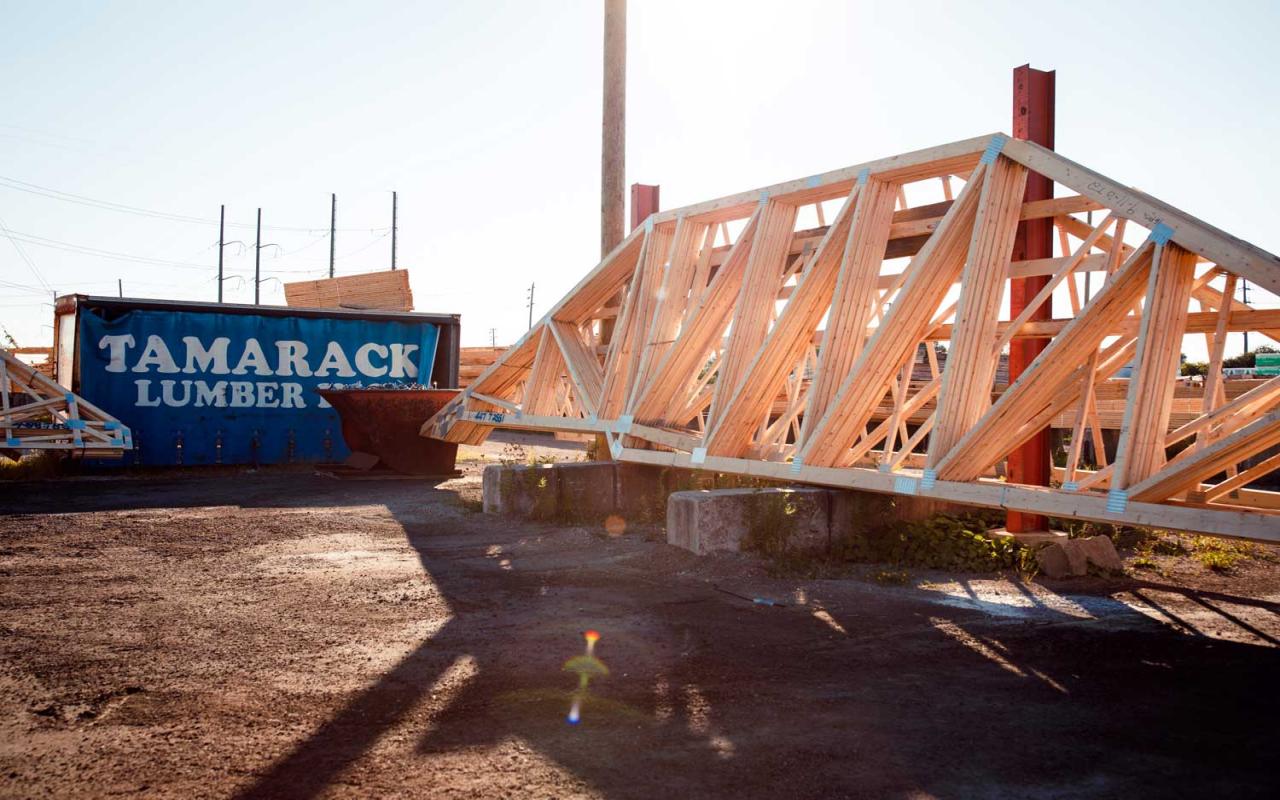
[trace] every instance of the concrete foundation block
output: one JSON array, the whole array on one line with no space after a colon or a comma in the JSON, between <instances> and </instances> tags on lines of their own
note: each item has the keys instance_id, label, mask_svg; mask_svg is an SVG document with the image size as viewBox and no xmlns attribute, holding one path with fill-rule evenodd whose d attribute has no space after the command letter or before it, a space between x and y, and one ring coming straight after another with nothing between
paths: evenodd
<instances>
[{"instance_id":1,"label":"concrete foundation block","mask_svg":"<svg viewBox=\"0 0 1280 800\"><path fill-rule=\"evenodd\" d=\"M668 474L671 470L656 465L616 462L615 467L615 503L617 512L627 523L660 521L665 513L669 491L667 487Z\"/></svg>"},{"instance_id":2,"label":"concrete foundation block","mask_svg":"<svg viewBox=\"0 0 1280 800\"><path fill-rule=\"evenodd\" d=\"M483 509L485 513L520 516L532 519L551 519L557 515L557 494L558 474L552 464L534 465L486 465L482 478Z\"/></svg>"},{"instance_id":3,"label":"concrete foundation block","mask_svg":"<svg viewBox=\"0 0 1280 800\"><path fill-rule=\"evenodd\" d=\"M577 462L556 464L558 501L557 517L566 522L588 524L601 524L616 511L616 463L607 462Z\"/></svg>"},{"instance_id":4,"label":"concrete foundation block","mask_svg":"<svg viewBox=\"0 0 1280 800\"><path fill-rule=\"evenodd\" d=\"M768 489L725 489L678 492L669 497L667 509L667 542L700 555L716 552L748 549L774 554L790 550L825 550L830 544L828 525L830 494L827 490L808 488L772 488Z\"/></svg>"},{"instance_id":5,"label":"concrete foundation block","mask_svg":"<svg viewBox=\"0 0 1280 800\"><path fill-rule=\"evenodd\" d=\"M830 531L833 542L856 535L865 535L898 521L914 521L926 519L938 513L960 514L976 510L970 507L923 497L884 494L854 490L831 490L831 516Z\"/></svg>"}]
</instances>

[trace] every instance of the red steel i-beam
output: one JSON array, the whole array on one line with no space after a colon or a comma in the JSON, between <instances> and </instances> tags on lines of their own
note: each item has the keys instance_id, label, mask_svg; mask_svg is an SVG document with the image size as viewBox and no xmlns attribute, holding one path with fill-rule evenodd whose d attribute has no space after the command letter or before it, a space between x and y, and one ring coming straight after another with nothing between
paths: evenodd
<instances>
[{"instance_id":1,"label":"red steel i-beam","mask_svg":"<svg viewBox=\"0 0 1280 800\"><path fill-rule=\"evenodd\" d=\"M647 217L659 211L659 186L634 183L630 186L631 194L631 229L633 230L639 227Z\"/></svg>"},{"instance_id":2,"label":"red steel i-beam","mask_svg":"<svg viewBox=\"0 0 1280 800\"><path fill-rule=\"evenodd\" d=\"M1013 70L1013 137L1030 141L1050 149L1054 149L1055 72L1032 69L1028 63ZM1008 456L1008 478L1010 482L1044 486L1049 485L1051 470L1050 430L1045 427ZM1053 257L1053 224L1051 218L1021 222L1018 227L1013 254L1014 261ZM1013 339L1010 344L1008 379L1011 385L1048 344L1044 339ZM1049 276L1010 279L1010 315L1014 319L1048 282ZM1030 532L1048 529L1047 518L1039 515L1009 511L1005 528L1010 532ZM1045 176L1030 171L1024 196L1025 201L1050 199L1053 195L1053 182ZM1032 320L1052 319L1052 296L1030 315Z\"/></svg>"}]
</instances>

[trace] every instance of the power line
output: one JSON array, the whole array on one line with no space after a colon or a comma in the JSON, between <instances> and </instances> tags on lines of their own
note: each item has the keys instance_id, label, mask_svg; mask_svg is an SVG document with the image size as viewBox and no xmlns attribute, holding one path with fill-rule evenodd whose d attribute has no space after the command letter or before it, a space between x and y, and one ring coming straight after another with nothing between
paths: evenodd
<instances>
[{"instance_id":1,"label":"power line","mask_svg":"<svg viewBox=\"0 0 1280 800\"><path fill-rule=\"evenodd\" d=\"M27 265L45 289L50 292L54 291L52 287L40 272L34 263L26 253L2 219L0 217L0 230L9 240L21 258Z\"/></svg>"},{"instance_id":2,"label":"power line","mask_svg":"<svg viewBox=\"0 0 1280 800\"><path fill-rule=\"evenodd\" d=\"M87 196L66 192L0 175L0 186L53 199L100 209L191 224L200 224L214 226L219 224L218 220L178 214L92 198ZM313 232L325 229L319 227L281 226L263 226L266 230L300 232ZM350 228L339 229L340 232L378 232L391 230L390 228ZM244 223L229 223L226 227L252 229L255 225Z\"/></svg>"},{"instance_id":3,"label":"power line","mask_svg":"<svg viewBox=\"0 0 1280 800\"><path fill-rule=\"evenodd\" d=\"M191 269L207 270L211 269L210 265L167 260L103 250L45 238L18 232L12 231L7 234L11 239L28 244L85 255L137 263Z\"/></svg>"}]
</instances>

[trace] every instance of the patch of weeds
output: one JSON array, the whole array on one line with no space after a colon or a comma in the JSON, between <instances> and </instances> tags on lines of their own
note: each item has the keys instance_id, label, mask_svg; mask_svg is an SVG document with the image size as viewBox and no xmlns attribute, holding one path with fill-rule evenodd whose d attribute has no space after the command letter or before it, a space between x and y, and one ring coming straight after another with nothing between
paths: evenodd
<instances>
[{"instance_id":1,"label":"patch of weeds","mask_svg":"<svg viewBox=\"0 0 1280 800\"><path fill-rule=\"evenodd\" d=\"M1158 570L1158 563L1148 555L1139 555L1131 561L1132 568L1140 570Z\"/></svg>"},{"instance_id":2,"label":"patch of weeds","mask_svg":"<svg viewBox=\"0 0 1280 800\"><path fill-rule=\"evenodd\" d=\"M512 466L527 463L530 457L524 447L518 444L508 443L503 448L498 457L499 462L505 466Z\"/></svg>"},{"instance_id":3,"label":"patch of weeds","mask_svg":"<svg viewBox=\"0 0 1280 800\"><path fill-rule=\"evenodd\" d=\"M795 526L795 515L798 508L793 498L788 493L762 494L757 496L748 530L741 543L741 549L776 558L788 553L790 540Z\"/></svg>"},{"instance_id":4,"label":"patch of weeds","mask_svg":"<svg viewBox=\"0 0 1280 800\"><path fill-rule=\"evenodd\" d=\"M1251 543L1225 540L1213 536L1190 536L1190 548L1196 559L1208 569L1220 574L1231 573L1238 563L1253 558L1257 552L1257 547Z\"/></svg>"},{"instance_id":5,"label":"patch of weeds","mask_svg":"<svg viewBox=\"0 0 1280 800\"><path fill-rule=\"evenodd\" d=\"M41 451L34 454L28 455L17 461L0 456L0 480L36 480L54 477L64 472L65 465L61 456L49 451Z\"/></svg>"},{"instance_id":6,"label":"patch of weeds","mask_svg":"<svg viewBox=\"0 0 1280 800\"><path fill-rule=\"evenodd\" d=\"M989 521L985 514L950 515L936 514L924 520L894 522L881 528L860 532L835 544L835 555L843 560L860 562L883 563L899 566L974 572L992 572L1009 569L1024 571L1034 568L1034 557L1028 558L1029 552L1011 538L987 536Z\"/></svg>"},{"instance_id":7,"label":"patch of weeds","mask_svg":"<svg viewBox=\"0 0 1280 800\"><path fill-rule=\"evenodd\" d=\"M910 581L910 576L908 572L904 570L900 570L882 569L875 572L871 573L870 578L875 582L882 585L887 585L900 586L907 585Z\"/></svg>"},{"instance_id":8,"label":"patch of weeds","mask_svg":"<svg viewBox=\"0 0 1280 800\"><path fill-rule=\"evenodd\" d=\"M462 510L469 513L483 513L483 499L479 497L470 497L457 495L458 503Z\"/></svg>"}]
</instances>

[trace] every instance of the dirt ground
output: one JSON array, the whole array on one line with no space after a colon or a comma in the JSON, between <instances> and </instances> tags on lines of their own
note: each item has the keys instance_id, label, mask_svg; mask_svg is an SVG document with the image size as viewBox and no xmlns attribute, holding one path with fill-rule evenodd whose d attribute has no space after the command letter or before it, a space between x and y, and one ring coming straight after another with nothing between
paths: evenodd
<instances>
[{"instance_id":1,"label":"dirt ground","mask_svg":"<svg viewBox=\"0 0 1280 800\"><path fill-rule=\"evenodd\" d=\"M1245 566L1232 578L1186 568L1155 579L1049 583L913 571L908 587L857 578L802 581L774 578L746 555L698 558L663 544L660 531L634 526L624 534L497 519L469 510L479 484L474 464L465 478L438 485L416 481L341 482L298 470L0 484L0 796L287 797L900 798L1276 797L1280 786L1274 754L1280 731L1280 589L1273 569ZM592 682L579 725L565 720L576 679L563 665L582 650L587 628L601 632L596 653L611 672ZM733 595L786 602L768 607Z\"/></svg>"}]
</instances>

